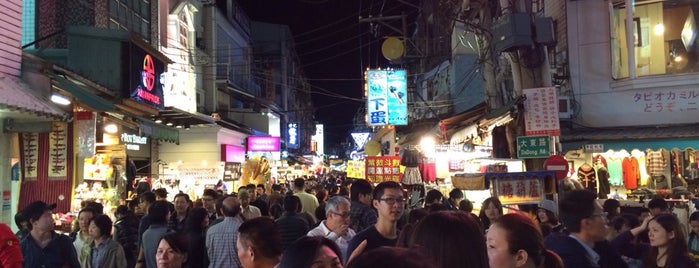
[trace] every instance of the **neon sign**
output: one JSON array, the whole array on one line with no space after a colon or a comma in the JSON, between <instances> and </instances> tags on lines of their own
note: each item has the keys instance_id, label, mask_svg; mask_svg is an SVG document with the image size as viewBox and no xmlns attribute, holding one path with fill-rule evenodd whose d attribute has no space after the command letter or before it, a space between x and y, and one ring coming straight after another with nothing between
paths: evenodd
<instances>
[{"instance_id":1,"label":"neon sign","mask_svg":"<svg viewBox=\"0 0 699 268\"><path fill-rule=\"evenodd\" d=\"M164 108L163 95L163 84L162 77L164 73L165 64L138 46L131 44L131 61L130 68L131 82L129 88L129 94L131 98L137 101L148 104L160 109Z\"/></svg>"}]
</instances>

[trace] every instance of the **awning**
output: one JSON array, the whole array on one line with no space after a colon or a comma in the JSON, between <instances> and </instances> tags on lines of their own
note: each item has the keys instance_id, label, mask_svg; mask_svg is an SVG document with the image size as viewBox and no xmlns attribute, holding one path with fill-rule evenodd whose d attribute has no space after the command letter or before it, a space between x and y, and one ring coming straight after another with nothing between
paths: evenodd
<instances>
[{"instance_id":1,"label":"awning","mask_svg":"<svg viewBox=\"0 0 699 268\"><path fill-rule=\"evenodd\" d=\"M60 76L53 76L54 86L56 86L60 89L67 92L77 99L80 102L84 104L97 111L111 111L117 109L113 102L103 98L97 95L86 87L86 86L78 84L78 82L74 82L64 77Z\"/></svg>"},{"instance_id":2,"label":"awning","mask_svg":"<svg viewBox=\"0 0 699 268\"><path fill-rule=\"evenodd\" d=\"M69 121L71 117L69 113L60 109L46 99L31 93L34 92L26 83L22 82L20 78L0 73L0 92L4 95L0 99L0 114L3 117L23 117L27 114L40 117L51 120L62 121Z\"/></svg>"},{"instance_id":3,"label":"awning","mask_svg":"<svg viewBox=\"0 0 699 268\"><path fill-rule=\"evenodd\" d=\"M179 145L179 133L178 129L159 124L154 122L149 119L140 117L136 117L140 122L139 126L143 134L155 139L160 140L171 142Z\"/></svg>"},{"instance_id":4,"label":"awning","mask_svg":"<svg viewBox=\"0 0 699 268\"><path fill-rule=\"evenodd\" d=\"M179 109L174 107L165 107L164 110L160 110L157 117L153 119L161 119L163 124L170 122L175 126L181 126L185 128L188 126L204 125L211 124L215 124L216 122L214 118L210 116L205 115L198 113L192 113L185 111Z\"/></svg>"},{"instance_id":5,"label":"awning","mask_svg":"<svg viewBox=\"0 0 699 268\"><path fill-rule=\"evenodd\" d=\"M699 124L692 124L690 125L667 126L657 127L635 127L613 128L593 128L566 130L562 133L561 142L564 152L584 148L586 144L599 144L603 145L603 150L631 150L636 149L643 150L648 149L657 150L661 148L668 149L676 148L681 149L692 148L699 149Z\"/></svg>"}]
</instances>

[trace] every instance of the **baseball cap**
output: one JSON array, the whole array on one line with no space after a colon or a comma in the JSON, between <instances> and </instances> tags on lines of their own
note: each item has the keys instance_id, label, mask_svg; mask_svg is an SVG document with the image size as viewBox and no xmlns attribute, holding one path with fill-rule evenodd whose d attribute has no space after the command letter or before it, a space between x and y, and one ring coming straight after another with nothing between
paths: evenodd
<instances>
[{"instance_id":1,"label":"baseball cap","mask_svg":"<svg viewBox=\"0 0 699 268\"><path fill-rule=\"evenodd\" d=\"M541 201L540 202L538 205L539 208L544 209L553 213L557 215L558 213L557 205L556 205L554 201L546 199L545 199Z\"/></svg>"},{"instance_id":2,"label":"baseball cap","mask_svg":"<svg viewBox=\"0 0 699 268\"><path fill-rule=\"evenodd\" d=\"M46 210L51 211L55 209L57 205L56 203L48 204L42 201L34 201L25 207L21 212L21 214L24 219L28 221L33 218L37 218L41 216Z\"/></svg>"}]
</instances>

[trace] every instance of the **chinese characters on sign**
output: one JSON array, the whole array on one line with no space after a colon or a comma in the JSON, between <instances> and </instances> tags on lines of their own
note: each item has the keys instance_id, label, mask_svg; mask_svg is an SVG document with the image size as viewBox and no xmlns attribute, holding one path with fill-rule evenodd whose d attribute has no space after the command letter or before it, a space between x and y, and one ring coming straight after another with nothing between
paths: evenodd
<instances>
[{"instance_id":1,"label":"chinese characters on sign","mask_svg":"<svg viewBox=\"0 0 699 268\"><path fill-rule=\"evenodd\" d=\"M38 170L39 148L39 133L22 133L22 141L23 153L22 157L23 163L23 180L36 180L38 175L37 168Z\"/></svg>"},{"instance_id":2,"label":"chinese characters on sign","mask_svg":"<svg viewBox=\"0 0 699 268\"><path fill-rule=\"evenodd\" d=\"M348 160L347 163L347 171L346 169L347 175L345 175L349 178L365 179L366 174L365 171L366 169L364 161Z\"/></svg>"},{"instance_id":3,"label":"chinese characters on sign","mask_svg":"<svg viewBox=\"0 0 699 268\"><path fill-rule=\"evenodd\" d=\"M647 113L671 113L691 111L699 111L699 90L683 89L672 89L668 90L655 90L644 92L633 93L633 101L642 112Z\"/></svg>"},{"instance_id":4,"label":"chinese characters on sign","mask_svg":"<svg viewBox=\"0 0 699 268\"><path fill-rule=\"evenodd\" d=\"M67 124L60 122L53 122L53 131L49 133L49 146L48 177L49 180L67 180L67 175L66 171L68 158L67 151L67 144L68 140L67 136Z\"/></svg>"},{"instance_id":5,"label":"chinese characters on sign","mask_svg":"<svg viewBox=\"0 0 699 268\"><path fill-rule=\"evenodd\" d=\"M529 158L546 158L550 156L551 148L550 136L521 136L517 138L517 154L518 158L522 159Z\"/></svg>"},{"instance_id":6,"label":"chinese characters on sign","mask_svg":"<svg viewBox=\"0 0 699 268\"><path fill-rule=\"evenodd\" d=\"M385 181L394 181L399 182L401 178L400 167L400 156L367 156L365 160L366 168L366 179L373 183L379 183Z\"/></svg>"},{"instance_id":7,"label":"chinese characters on sign","mask_svg":"<svg viewBox=\"0 0 699 268\"><path fill-rule=\"evenodd\" d=\"M523 172L501 173L489 173L486 175L494 185L494 191L499 200L504 204L536 203L540 201L544 198L545 180L555 178L555 173L551 171L547 171L543 172Z\"/></svg>"},{"instance_id":8,"label":"chinese characters on sign","mask_svg":"<svg viewBox=\"0 0 699 268\"><path fill-rule=\"evenodd\" d=\"M367 113L368 125L407 125L407 79L405 70L367 70L366 75Z\"/></svg>"},{"instance_id":9,"label":"chinese characters on sign","mask_svg":"<svg viewBox=\"0 0 699 268\"><path fill-rule=\"evenodd\" d=\"M523 89L523 93L526 97L524 104L525 131L527 136L534 135L541 135L560 136L560 127L558 107L558 99L555 87L547 87L545 88L539 88Z\"/></svg>"}]
</instances>

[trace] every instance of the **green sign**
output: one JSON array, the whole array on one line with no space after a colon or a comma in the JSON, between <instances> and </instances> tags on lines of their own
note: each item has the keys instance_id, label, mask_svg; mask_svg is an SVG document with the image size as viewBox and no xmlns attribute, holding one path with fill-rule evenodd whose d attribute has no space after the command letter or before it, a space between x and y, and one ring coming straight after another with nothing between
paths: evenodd
<instances>
[{"instance_id":1,"label":"green sign","mask_svg":"<svg viewBox=\"0 0 699 268\"><path fill-rule=\"evenodd\" d=\"M517 138L517 152L518 158L522 159L527 158L546 158L550 156L550 151L551 145L549 136L522 136Z\"/></svg>"}]
</instances>

